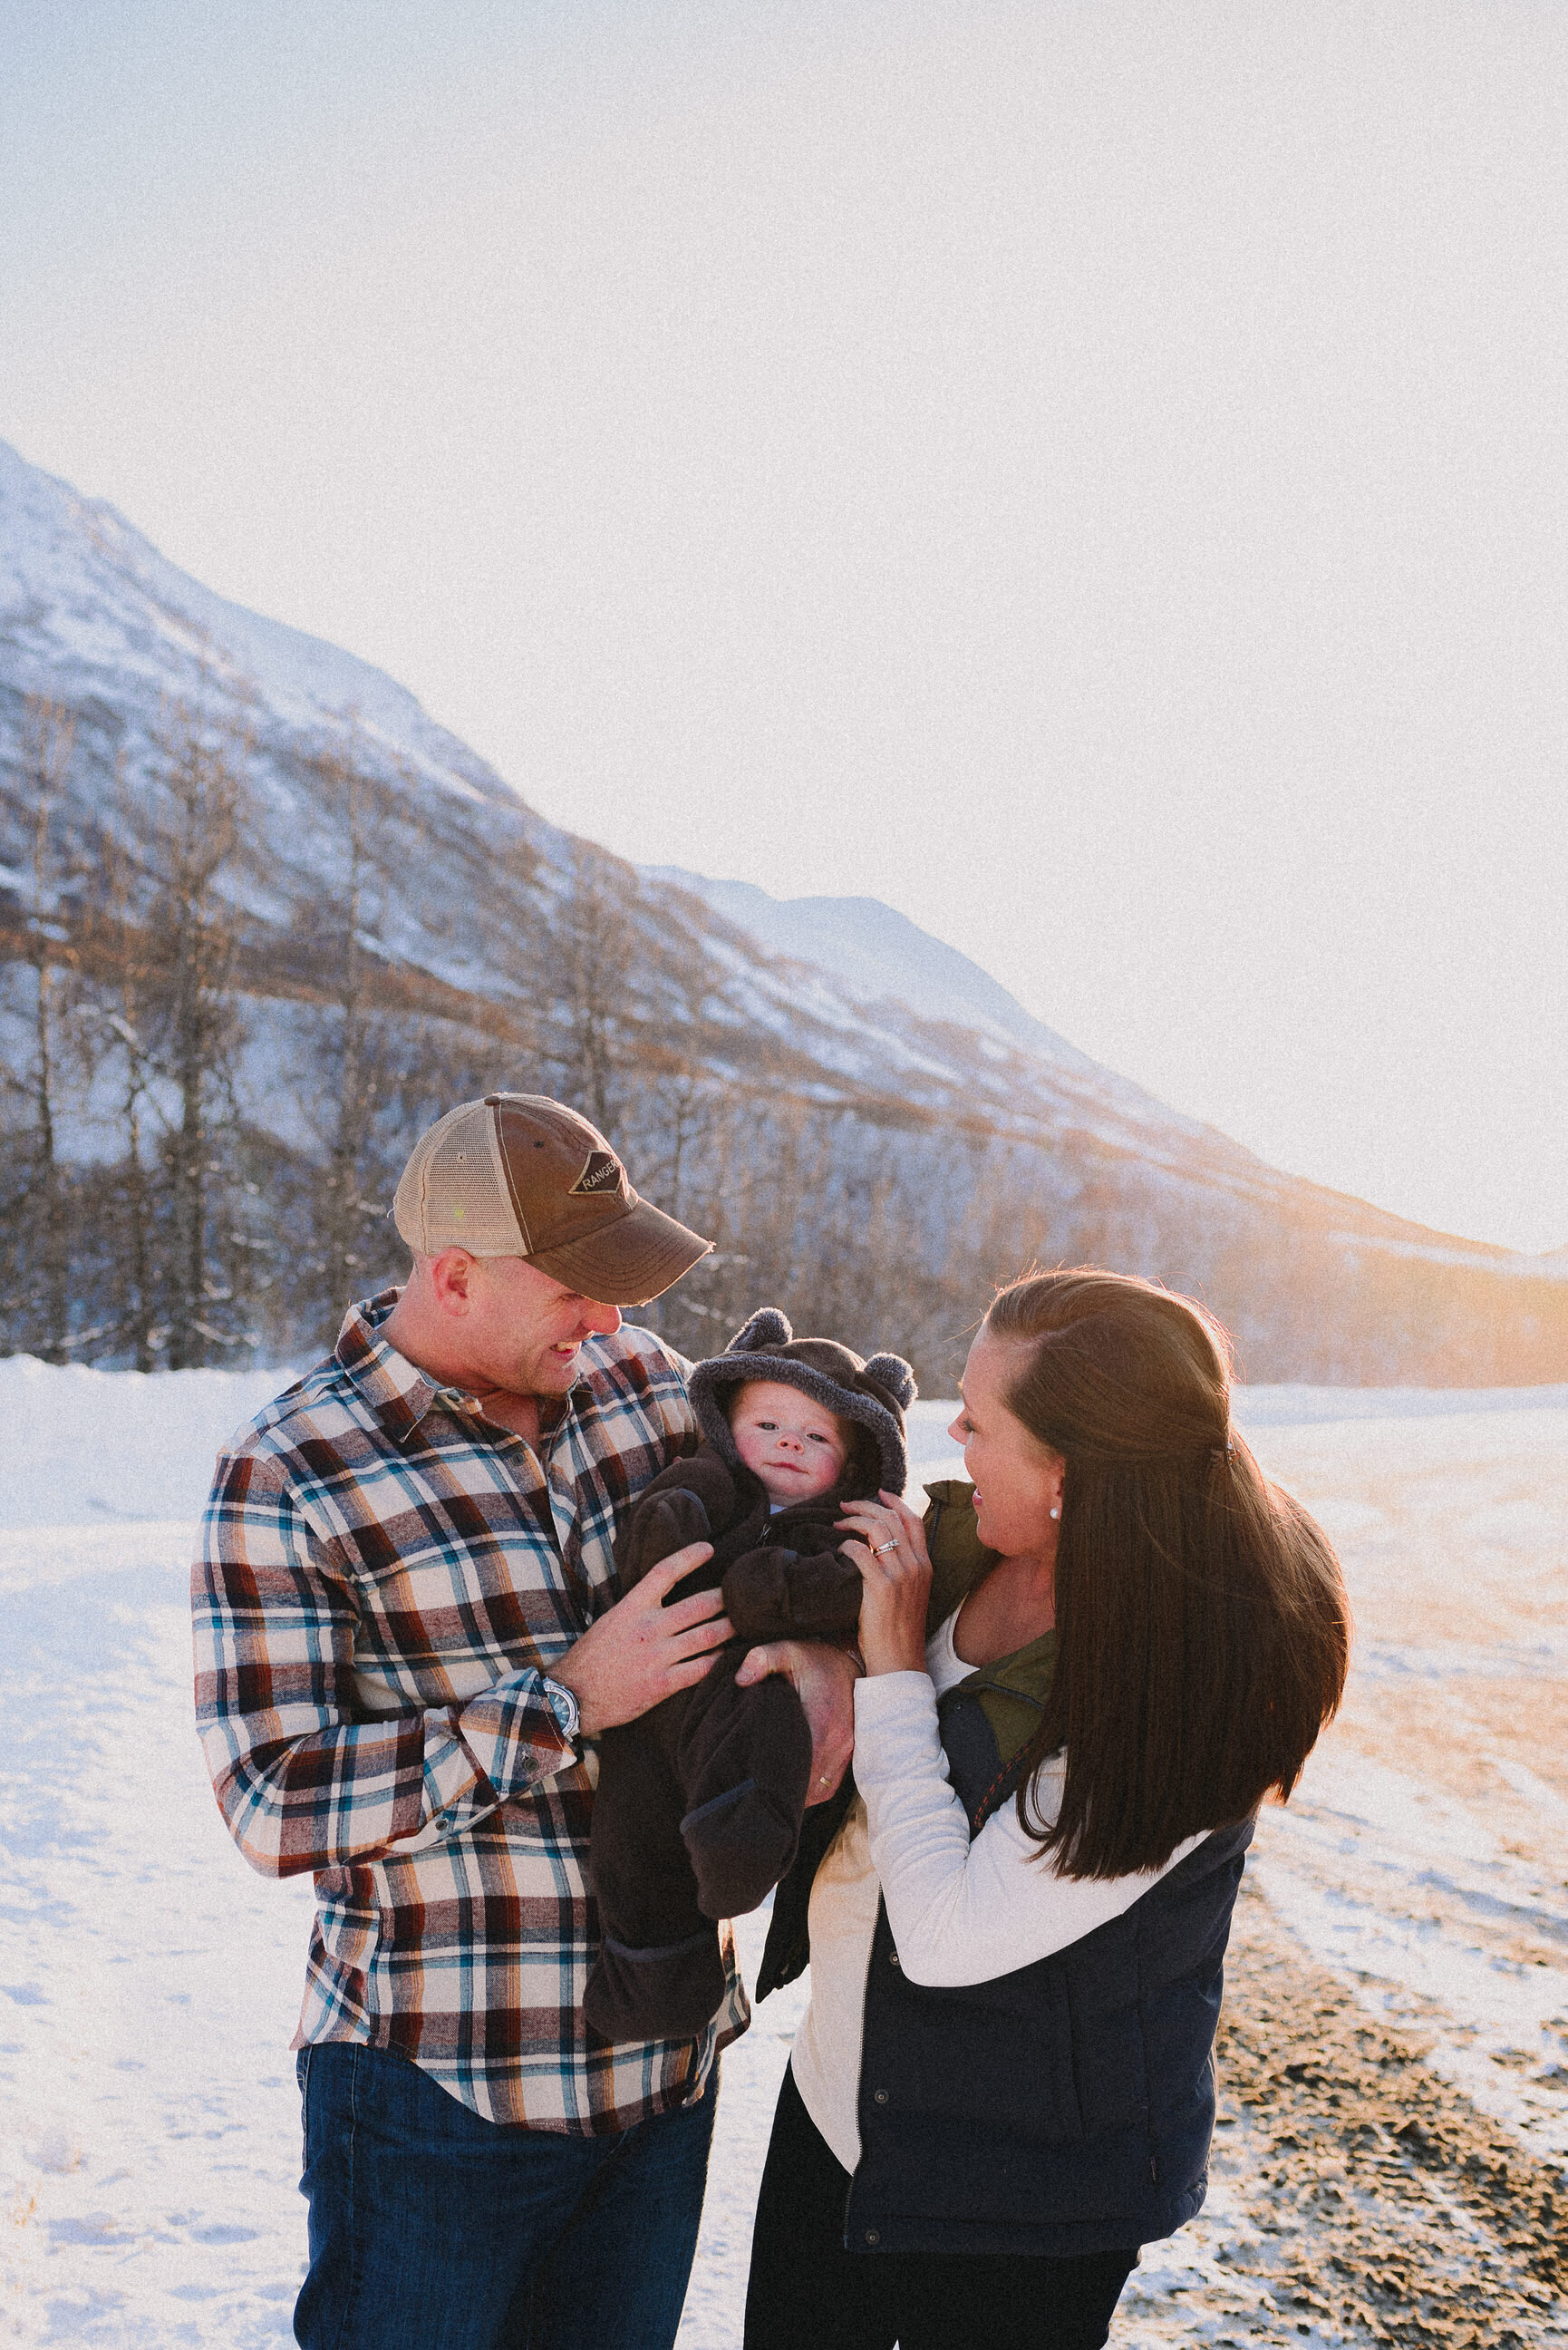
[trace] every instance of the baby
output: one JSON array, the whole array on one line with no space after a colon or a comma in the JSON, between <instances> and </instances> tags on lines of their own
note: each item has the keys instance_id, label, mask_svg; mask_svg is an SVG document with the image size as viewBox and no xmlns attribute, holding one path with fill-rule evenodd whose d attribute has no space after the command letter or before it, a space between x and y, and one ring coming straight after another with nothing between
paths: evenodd
<instances>
[{"instance_id":1,"label":"baby","mask_svg":"<svg viewBox=\"0 0 1568 2350\"><path fill-rule=\"evenodd\" d=\"M680 1585L676 1596L721 1585L735 1638L720 1651L705 1679L603 1737L589 1858L603 1940L585 1991L584 2014L596 2033L614 2041L686 2037L702 2030L722 2002L725 1983L715 1920L745 1913L763 1899L793 1859L810 1777L811 1739L795 1690L780 1676L738 1689L734 1670L751 1646L782 1638L853 1638L863 1589L855 1564L839 1554L842 1504L905 1487L904 1410L917 1392L909 1364L886 1352L866 1361L834 1339L795 1339L782 1312L761 1308L718 1357L695 1365L690 1388L702 1441L696 1454L667 1469L639 1497L615 1550L623 1591L685 1544L711 1541L714 1555Z\"/></svg>"}]
</instances>

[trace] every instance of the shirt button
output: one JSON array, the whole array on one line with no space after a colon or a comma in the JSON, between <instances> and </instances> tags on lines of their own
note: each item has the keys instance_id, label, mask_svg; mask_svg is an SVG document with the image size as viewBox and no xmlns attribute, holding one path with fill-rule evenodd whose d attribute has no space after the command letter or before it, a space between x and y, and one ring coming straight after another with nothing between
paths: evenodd
<instances>
[{"instance_id":1,"label":"shirt button","mask_svg":"<svg viewBox=\"0 0 1568 2350\"><path fill-rule=\"evenodd\" d=\"M884 2106L889 2102L889 2093L884 2088L878 2088L873 2092L873 2102L879 2106Z\"/></svg>"},{"instance_id":2,"label":"shirt button","mask_svg":"<svg viewBox=\"0 0 1568 2350\"><path fill-rule=\"evenodd\" d=\"M867 2245L875 2247L880 2241L879 2231L873 2230L867 2230L865 2233L865 2241Z\"/></svg>"}]
</instances>

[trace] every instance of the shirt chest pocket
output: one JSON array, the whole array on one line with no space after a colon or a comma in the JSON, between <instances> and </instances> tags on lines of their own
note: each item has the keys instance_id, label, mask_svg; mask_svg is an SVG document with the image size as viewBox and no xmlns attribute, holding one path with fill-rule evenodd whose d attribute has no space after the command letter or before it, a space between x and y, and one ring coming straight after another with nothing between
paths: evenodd
<instances>
[{"instance_id":1,"label":"shirt chest pocket","mask_svg":"<svg viewBox=\"0 0 1568 2350\"><path fill-rule=\"evenodd\" d=\"M369 1558L358 1561L349 1579L357 1622L354 1642L355 1668L391 1674L400 1681L432 1668L443 1682L461 1675L466 1696L508 1669L557 1656L580 1635L582 1610L556 1557L542 1544L489 1534L461 1547L421 1530L392 1555L374 1545Z\"/></svg>"}]
</instances>

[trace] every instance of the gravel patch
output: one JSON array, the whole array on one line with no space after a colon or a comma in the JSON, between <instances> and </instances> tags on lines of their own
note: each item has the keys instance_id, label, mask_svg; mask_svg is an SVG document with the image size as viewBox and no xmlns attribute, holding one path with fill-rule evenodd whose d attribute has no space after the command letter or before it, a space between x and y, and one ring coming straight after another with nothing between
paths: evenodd
<instances>
[{"instance_id":1,"label":"gravel patch","mask_svg":"<svg viewBox=\"0 0 1568 2350\"><path fill-rule=\"evenodd\" d=\"M1148 2247L1127 2291L1111 2335L1116 2348L1175 2342L1240 2345L1441 2345L1445 2350L1479 2350L1568 2342L1568 2175L1538 2159L1431 2069L1424 2043L1368 2014L1351 1984L1315 1966L1250 1879L1237 1906L1218 2050L1220 2110L1209 2203L1198 2220L1166 2245Z\"/></svg>"}]
</instances>

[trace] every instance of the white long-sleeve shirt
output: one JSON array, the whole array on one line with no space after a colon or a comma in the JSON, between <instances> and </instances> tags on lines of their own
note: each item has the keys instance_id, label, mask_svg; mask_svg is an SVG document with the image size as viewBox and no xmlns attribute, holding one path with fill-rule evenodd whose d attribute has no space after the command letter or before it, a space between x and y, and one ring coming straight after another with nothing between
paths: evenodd
<instances>
[{"instance_id":1,"label":"white long-sleeve shirt","mask_svg":"<svg viewBox=\"0 0 1568 2350\"><path fill-rule=\"evenodd\" d=\"M927 1670L869 1677L857 1683L855 1769L858 1795L816 1874L810 1902L811 2001L794 2041L791 2065L805 2108L839 2162L851 2172L859 2161L857 2102L866 1984L879 1900L885 1898L901 1969L917 1984L952 1986L991 1981L1065 1948L1126 1910L1203 1840L1199 1834L1179 1845L1162 1869L1106 1880L1064 1878L1021 1826L1012 1802L999 1808L971 1842L966 1813L951 1787L938 1732L936 1699L972 1671L953 1647L954 1615L937 1629L927 1648ZM1037 1814L1051 1820L1060 1803L1063 1767L1059 1759L1044 1765L1038 1783Z\"/></svg>"}]
</instances>

